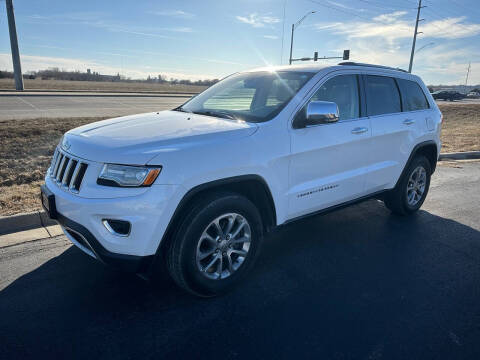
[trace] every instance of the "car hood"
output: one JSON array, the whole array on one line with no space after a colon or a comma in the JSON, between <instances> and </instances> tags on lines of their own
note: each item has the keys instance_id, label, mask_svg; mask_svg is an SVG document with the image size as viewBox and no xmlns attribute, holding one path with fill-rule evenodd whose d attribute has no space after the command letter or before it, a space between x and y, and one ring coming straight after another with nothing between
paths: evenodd
<instances>
[{"instance_id":1,"label":"car hood","mask_svg":"<svg viewBox=\"0 0 480 360\"><path fill-rule=\"evenodd\" d=\"M67 132L61 143L61 147L66 151L78 157L93 161L126 164L146 164L162 151L173 151L180 148L195 146L216 141L231 141L232 139L249 136L256 131L257 125L240 121L174 111L163 111L160 112L141 114L110 119L93 123L76 128Z\"/></svg>"}]
</instances>

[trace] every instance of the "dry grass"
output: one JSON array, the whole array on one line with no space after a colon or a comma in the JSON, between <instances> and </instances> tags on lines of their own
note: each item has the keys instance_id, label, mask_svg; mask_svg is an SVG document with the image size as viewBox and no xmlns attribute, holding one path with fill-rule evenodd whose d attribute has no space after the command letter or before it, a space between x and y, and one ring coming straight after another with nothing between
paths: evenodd
<instances>
[{"instance_id":1,"label":"dry grass","mask_svg":"<svg viewBox=\"0 0 480 360\"><path fill-rule=\"evenodd\" d=\"M439 104L440 110L442 111L444 118L442 129L442 152L473 151L480 151L480 104Z\"/></svg>"},{"instance_id":2,"label":"dry grass","mask_svg":"<svg viewBox=\"0 0 480 360\"><path fill-rule=\"evenodd\" d=\"M40 209L40 204L38 200L39 185L43 180L45 172L49 165L53 152L61 137L68 130L90 122L97 121L104 118L70 118L68 119L50 119L12 120L0 121L0 215L9 215L24 211L31 211Z\"/></svg>"},{"instance_id":3,"label":"dry grass","mask_svg":"<svg viewBox=\"0 0 480 360\"><path fill-rule=\"evenodd\" d=\"M103 118L71 118L69 119L45 119L0 121L0 215L9 215L25 211L37 210L41 208L38 198L39 186L43 180L44 174L49 165L54 149L63 133L72 128L101 119ZM480 150L480 104L464 105L455 105L440 106L444 116L442 138L444 152Z\"/></svg>"},{"instance_id":4,"label":"dry grass","mask_svg":"<svg viewBox=\"0 0 480 360\"><path fill-rule=\"evenodd\" d=\"M204 90L206 86L186 85L179 84L177 85L152 83L118 82L106 82L84 81L51 80L31 79L24 79L24 85L26 90L76 90L89 91L140 92L169 92L174 93L189 92L197 93ZM0 79L0 89L11 90L15 89L14 83L14 79Z\"/></svg>"}]
</instances>

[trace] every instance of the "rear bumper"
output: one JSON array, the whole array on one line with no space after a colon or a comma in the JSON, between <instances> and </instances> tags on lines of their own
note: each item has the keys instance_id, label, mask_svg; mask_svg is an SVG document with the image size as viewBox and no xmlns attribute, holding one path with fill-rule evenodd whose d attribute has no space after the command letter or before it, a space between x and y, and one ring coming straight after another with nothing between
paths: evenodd
<instances>
[{"instance_id":1,"label":"rear bumper","mask_svg":"<svg viewBox=\"0 0 480 360\"><path fill-rule=\"evenodd\" d=\"M56 220L62 227L64 232L69 239L69 240L86 253L105 264L127 272L142 273L146 272L154 259L154 255L144 256L129 255L114 253L107 250L101 244L93 235L90 231L80 224L75 222L59 213L58 212Z\"/></svg>"}]
</instances>

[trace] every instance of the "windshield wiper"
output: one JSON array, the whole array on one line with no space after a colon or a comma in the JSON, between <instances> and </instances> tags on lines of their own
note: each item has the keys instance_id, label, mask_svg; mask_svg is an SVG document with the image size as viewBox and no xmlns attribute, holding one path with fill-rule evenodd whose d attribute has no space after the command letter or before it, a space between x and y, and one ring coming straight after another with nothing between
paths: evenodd
<instances>
[{"instance_id":1,"label":"windshield wiper","mask_svg":"<svg viewBox=\"0 0 480 360\"><path fill-rule=\"evenodd\" d=\"M213 111L207 110L209 111L201 111L193 112L194 114L205 115L216 117L225 118L236 120L238 120L236 117L228 113L220 111Z\"/></svg>"},{"instance_id":2,"label":"windshield wiper","mask_svg":"<svg viewBox=\"0 0 480 360\"><path fill-rule=\"evenodd\" d=\"M193 113L192 111L186 110L181 106L180 107L174 108L173 111L176 111L188 113Z\"/></svg>"}]
</instances>

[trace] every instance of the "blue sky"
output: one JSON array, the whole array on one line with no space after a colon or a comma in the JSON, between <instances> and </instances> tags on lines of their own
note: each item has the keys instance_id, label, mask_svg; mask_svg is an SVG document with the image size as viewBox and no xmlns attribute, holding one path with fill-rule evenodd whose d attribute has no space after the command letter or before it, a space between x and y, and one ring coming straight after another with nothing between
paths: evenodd
<instances>
[{"instance_id":1,"label":"blue sky","mask_svg":"<svg viewBox=\"0 0 480 360\"><path fill-rule=\"evenodd\" d=\"M417 0L206 0L198 1L105 0L101 1L41 0L14 0L23 71L57 67L70 70L75 69L84 71L88 68L101 73L122 74L129 77L142 78L163 74L169 77L197 79L221 77L237 71L259 66L285 64L288 59L291 25L309 11L317 11L305 19L295 32L294 57L312 56L314 51L318 51L320 56L338 56L345 49L351 49L351 60L408 68ZM464 84L468 62L472 62L469 84L480 84L480 8L477 0L425 0L419 31L424 31L418 36L417 49L423 48L416 55L414 71L430 84ZM0 0L0 69L12 69L4 0ZM336 61L321 61L328 64Z\"/></svg>"}]
</instances>

